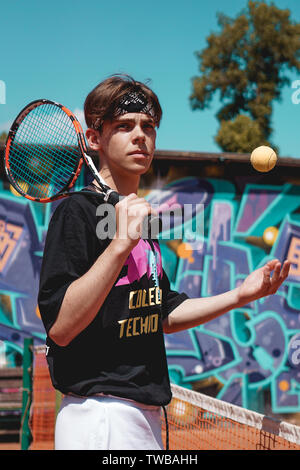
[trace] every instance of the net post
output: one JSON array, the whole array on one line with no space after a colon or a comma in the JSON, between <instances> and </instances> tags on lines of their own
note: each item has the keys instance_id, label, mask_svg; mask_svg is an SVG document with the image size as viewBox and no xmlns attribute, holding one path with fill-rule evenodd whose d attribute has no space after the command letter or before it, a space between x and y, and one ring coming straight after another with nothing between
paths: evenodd
<instances>
[{"instance_id":1,"label":"net post","mask_svg":"<svg viewBox=\"0 0 300 470\"><path fill-rule=\"evenodd\" d=\"M24 338L23 365L23 381L22 404L22 408L21 431L20 429L21 437L21 450L28 450L29 447L32 440L32 437L29 424L30 410L32 399L32 386L33 352L33 338Z\"/></svg>"}]
</instances>

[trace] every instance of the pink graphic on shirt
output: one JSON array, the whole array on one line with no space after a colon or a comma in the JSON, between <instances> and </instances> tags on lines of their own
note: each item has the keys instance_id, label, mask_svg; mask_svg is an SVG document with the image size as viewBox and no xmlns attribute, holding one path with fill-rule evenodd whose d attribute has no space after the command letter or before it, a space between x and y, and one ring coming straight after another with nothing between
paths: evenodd
<instances>
[{"instance_id":1,"label":"pink graphic on shirt","mask_svg":"<svg viewBox=\"0 0 300 470\"><path fill-rule=\"evenodd\" d=\"M151 247L145 240L141 239L137 245L134 248L127 259L124 266L128 266L128 271L126 275L118 280L115 286L130 284L142 278L147 273L148 280L154 273L153 266L151 263L151 259L156 258L156 273L158 277L162 277L163 272L161 254L159 244L156 242L152 242L155 249L155 253L151 257L152 252Z\"/></svg>"}]
</instances>

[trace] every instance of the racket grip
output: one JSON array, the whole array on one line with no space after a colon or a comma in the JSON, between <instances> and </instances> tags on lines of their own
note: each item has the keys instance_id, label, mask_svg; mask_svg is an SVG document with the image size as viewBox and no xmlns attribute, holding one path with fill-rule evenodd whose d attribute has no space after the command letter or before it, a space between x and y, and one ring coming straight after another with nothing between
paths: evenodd
<instances>
[{"instance_id":1,"label":"racket grip","mask_svg":"<svg viewBox=\"0 0 300 470\"><path fill-rule=\"evenodd\" d=\"M107 203L112 204L114 207L120 200L120 196L116 191L112 190L108 190L105 194L104 199Z\"/></svg>"},{"instance_id":2,"label":"racket grip","mask_svg":"<svg viewBox=\"0 0 300 470\"><path fill-rule=\"evenodd\" d=\"M156 239L161 231L162 231L162 221L160 217L159 216L149 215L147 219L147 223L146 227L147 231L146 230L145 235L142 231L142 238L149 238Z\"/></svg>"}]
</instances>

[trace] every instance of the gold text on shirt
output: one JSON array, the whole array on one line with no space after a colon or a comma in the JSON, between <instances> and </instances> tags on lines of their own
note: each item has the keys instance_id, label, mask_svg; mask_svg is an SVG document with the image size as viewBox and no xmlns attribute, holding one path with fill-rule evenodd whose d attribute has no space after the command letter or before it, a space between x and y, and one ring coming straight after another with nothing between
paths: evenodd
<instances>
[{"instance_id":1,"label":"gold text on shirt","mask_svg":"<svg viewBox=\"0 0 300 470\"><path fill-rule=\"evenodd\" d=\"M143 317L133 317L126 319L118 321L120 325L120 331L119 338L127 337L126 338L133 336L138 336L144 334L155 333L158 329L158 324L159 314L153 314Z\"/></svg>"},{"instance_id":2,"label":"gold text on shirt","mask_svg":"<svg viewBox=\"0 0 300 470\"><path fill-rule=\"evenodd\" d=\"M136 290L130 292L129 297L129 309L134 309L144 307L152 306L161 304L162 294L162 290L158 287L152 287L147 290L143 289Z\"/></svg>"}]
</instances>

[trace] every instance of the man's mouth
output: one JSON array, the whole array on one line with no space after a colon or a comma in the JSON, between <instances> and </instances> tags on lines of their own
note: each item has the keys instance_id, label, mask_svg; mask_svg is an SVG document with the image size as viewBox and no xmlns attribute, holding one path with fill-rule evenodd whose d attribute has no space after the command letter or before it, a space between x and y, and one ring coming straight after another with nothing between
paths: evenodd
<instances>
[{"instance_id":1,"label":"man's mouth","mask_svg":"<svg viewBox=\"0 0 300 470\"><path fill-rule=\"evenodd\" d=\"M149 156L149 154L146 150L142 150L139 149L129 152L129 155L134 155Z\"/></svg>"}]
</instances>

